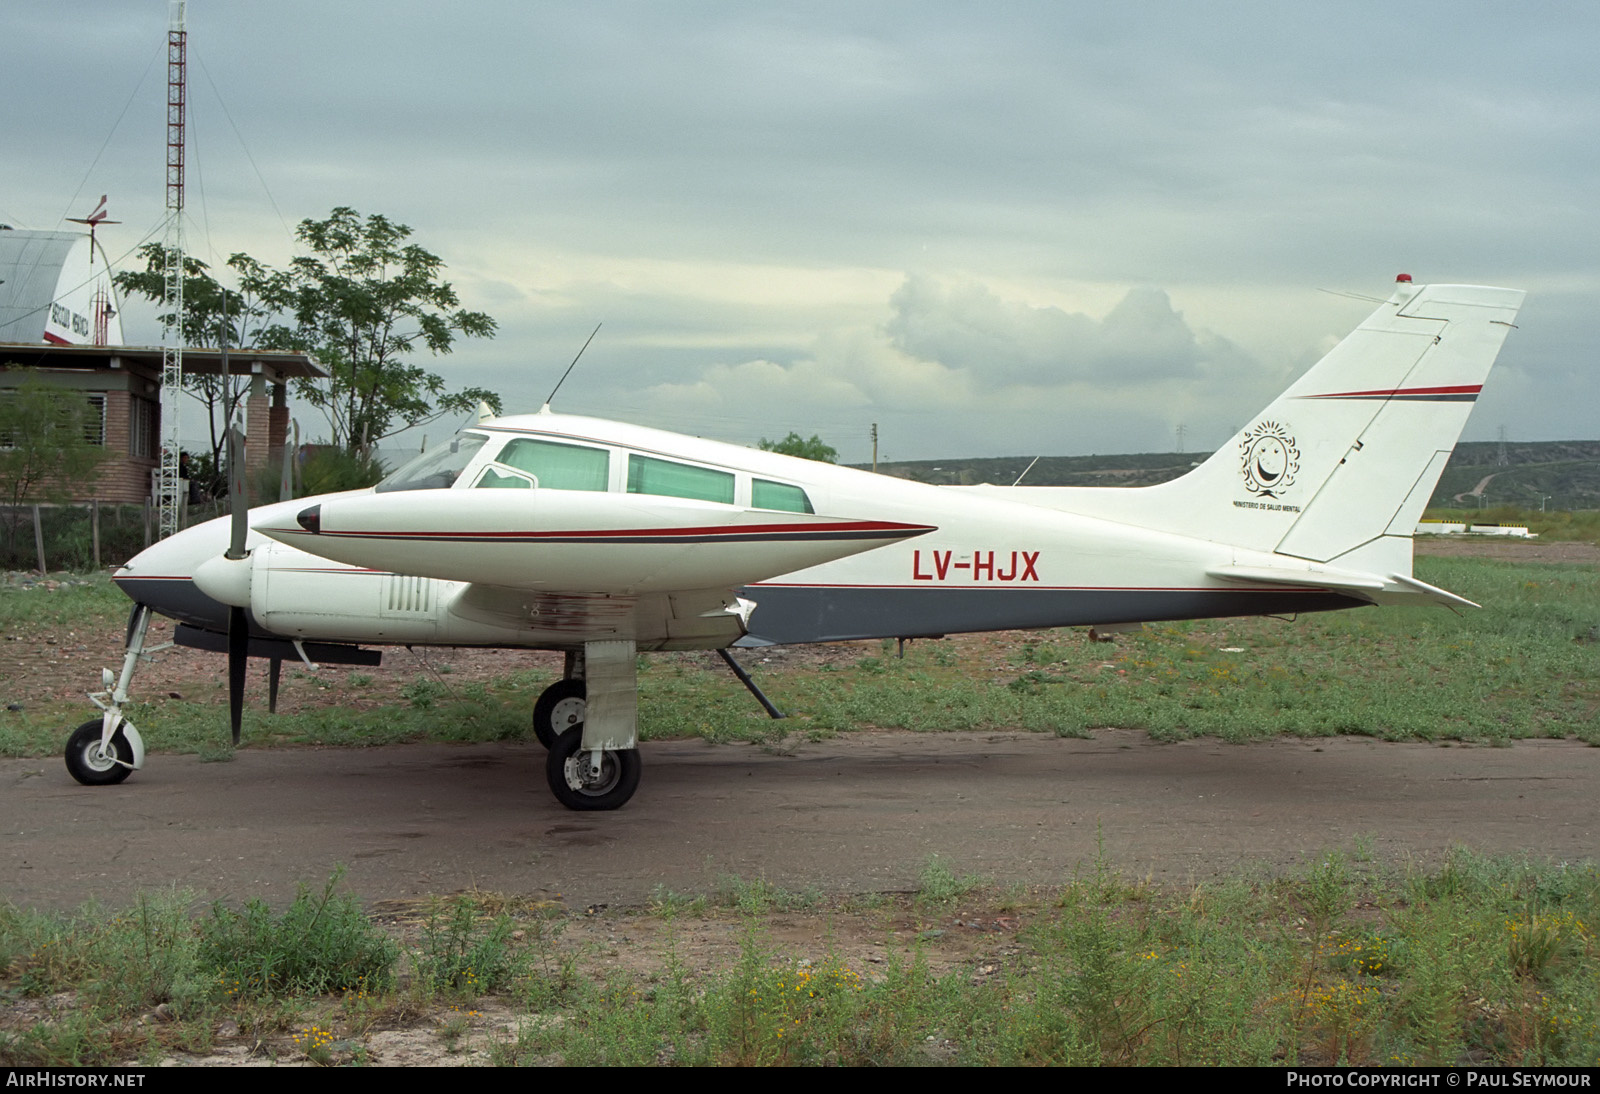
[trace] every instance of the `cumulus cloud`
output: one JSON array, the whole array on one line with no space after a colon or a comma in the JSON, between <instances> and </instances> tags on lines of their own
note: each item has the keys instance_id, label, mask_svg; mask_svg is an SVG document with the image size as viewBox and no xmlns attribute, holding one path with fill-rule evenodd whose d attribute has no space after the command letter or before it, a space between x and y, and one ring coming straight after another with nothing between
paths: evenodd
<instances>
[{"instance_id":1,"label":"cumulus cloud","mask_svg":"<svg viewBox=\"0 0 1600 1094\"><path fill-rule=\"evenodd\" d=\"M878 322L840 322L821 330L805 348L689 364L669 380L656 377L635 388L621 382L600 396L611 412L644 422L750 443L760 436L819 432L850 459L864 459L873 424L884 441L886 455L898 458L1172 448L1181 424L1191 451L1222 441L1238 421L1268 401L1287 379L1287 370L1270 370L1224 336L1191 327L1163 289L1126 289L1118 303L1099 316L1016 300L1016 294L971 279L951 283L911 274L881 300Z\"/></svg>"},{"instance_id":2,"label":"cumulus cloud","mask_svg":"<svg viewBox=\"0 0 1600 1094\"><path fill-rule=\"evenodd\" d=\"M1161 288L1132 288L1102 320L1053 306L1041 307L1003 299L986 286L971 281L949 287L924 276L911 275L889 301L892 314L884 330L894 346L909 355L969 371L985 383L1039 386L1089 380L1112 387L1174 379L1199 380L1218 361L1236 365L1247 357L1226 339L1192 330Z\"/></svg>"}]
</instances>

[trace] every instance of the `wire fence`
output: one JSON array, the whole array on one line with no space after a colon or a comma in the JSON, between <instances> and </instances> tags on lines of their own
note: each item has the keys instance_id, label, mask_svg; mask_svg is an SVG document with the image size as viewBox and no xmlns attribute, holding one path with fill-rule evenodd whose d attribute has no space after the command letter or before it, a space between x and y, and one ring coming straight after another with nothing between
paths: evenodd
<instances>
[{"instance_id":1,"label":"wire fence","mask_svg":"<svg viewBox=\"0 0 1600 1094\"><path fill-rule=\"evenodd\" d=\"M86 503L0 506L0 571L83 572L119 566L154 541L159 527L157 512L148 502L141 505ZM227 498L186 506L179 527L188 527L231 512Z\"/></svg>"}]
</instances>

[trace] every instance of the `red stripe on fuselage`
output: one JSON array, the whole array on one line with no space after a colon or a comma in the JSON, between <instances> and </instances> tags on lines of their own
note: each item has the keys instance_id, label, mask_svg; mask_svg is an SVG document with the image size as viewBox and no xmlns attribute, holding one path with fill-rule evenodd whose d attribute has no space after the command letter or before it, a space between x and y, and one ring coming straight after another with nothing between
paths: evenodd
<instances>
[{"instance_id":1,"label":"red stripe on fuselage","mask_svg":"<svg viewBox=\"0 0 1600 1094\"><path fill-rule=\"evenodd\" d=\"M862 521L858 522L786 524L735 526L724 525L651 529L602 529L475 531L450 530L430 531L338 530L326 529L316 535L340 538L486 540L542 540L561 539L634 540L674 538L738 539L758 536L775 538L792 537L807 539L858 537L865 533L882 533L895 536L918 535L937 530L935 526L922 526L891 522ZM298 533L302 530L286 528L282 531Z\"/></svg>"},{"instance_id":2,"label":"red stripe on fuselage","mask_svg":"<svg viewBox=\"0 0 1600 1094\"><path fill-rule=\"evenodd\" d=\"M1474 395L1481 393L1482 385L1455 385L1397 389L1379 389L1315 395L1303 397L1321 399L1346 398L1385 398L1407 396L1451 396Z\"/></svg>"}]
</instances>

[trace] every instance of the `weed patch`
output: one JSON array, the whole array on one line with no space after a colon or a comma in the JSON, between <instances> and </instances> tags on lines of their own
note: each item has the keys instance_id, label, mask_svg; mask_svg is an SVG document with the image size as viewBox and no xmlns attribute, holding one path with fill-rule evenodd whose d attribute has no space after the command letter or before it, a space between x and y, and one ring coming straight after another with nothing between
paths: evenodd
<instances>
[{"instance_id":1,"label":"weed patch","mask_svg":"<svg viewBox=\"0 0 1600 1094\"><path fill-rule=\"evenodd\" d=\"M225 997L245 999L288 993L314 994L382 990L391 985L401 950L388 936L366 918L354 898L335 892L344 871L340 868L317 894L302 885L293 903L280 914L274 914L264 901L254 900L237 912L215 904L201 926L200 965L215 970L217 991Z\"/></svg>"}]
</instances>

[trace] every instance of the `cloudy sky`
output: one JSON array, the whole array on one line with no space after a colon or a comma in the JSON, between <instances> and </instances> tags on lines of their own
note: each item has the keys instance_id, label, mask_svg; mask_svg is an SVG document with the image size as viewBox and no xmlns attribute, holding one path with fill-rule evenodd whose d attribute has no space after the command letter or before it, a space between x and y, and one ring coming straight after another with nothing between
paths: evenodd
<instances>
[{"instance_id":1,"label":"cloudy sky","mask_svg":"<svg viewBox=\"0 0 1600 1094\"><path fill-rule=\"evenodd\" d=\"M294 255L293 225L342 205L389 215L443 259L465 305L492 314L501 332L432 363L452 383L497 389L511 410L535 410L596 323L605 324L556 406L731 440L819 433L848 460L868 459L874 422L885 458L1141 451L1215 448L1384 297L1394 277L1521 286L1531 296L1467 429L1468 439L1600 437L1600 232L1595 210L1600 172L1600 7L1591 3L1015 3L378 2L245 4L190 0L189 248L216 266L237 250L278 266ZM162 0L63 0L5 7L0 222L52 229L108 193L116 226L102 236L113 261L163 231L166 5ZM157 342L160 331L129 307L128 339Z\"/></svg>"}]
</instances>

